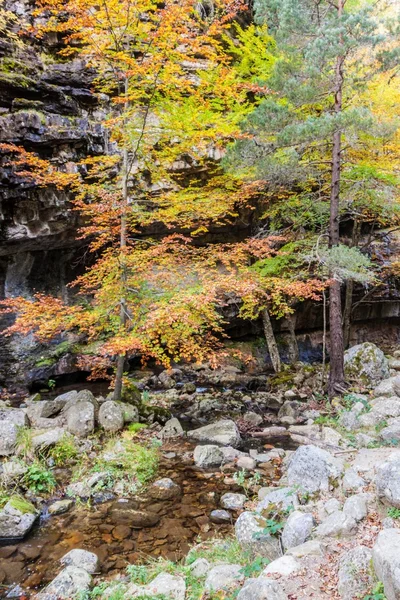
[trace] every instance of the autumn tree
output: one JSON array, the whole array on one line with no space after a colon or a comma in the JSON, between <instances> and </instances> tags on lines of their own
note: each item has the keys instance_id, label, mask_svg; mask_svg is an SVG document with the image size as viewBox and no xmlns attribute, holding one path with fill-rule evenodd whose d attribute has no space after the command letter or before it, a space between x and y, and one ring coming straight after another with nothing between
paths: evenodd
<instances>
[{"instance_id":1,"label":"autumn tree","mask_svg":"<svg viewBox=\"0 0 400 600\"><path fill-rule=\"evenodd\" d=\"M378 57L388 40L384 23L380 20L379 3L372 6L368 2L296 0L256 0L254 4L256 21L267 24L276 41L276 60L272 76L265 82L272 90L271 96L263 101L243 123L244 138L236 143L227 162L230 169L246 171L248 178L267 180L271 194L285 194L300 217L298 224L302 228L311 226L328 243L323 264L334 264L332 257L345 256L340 247L341 198L346 187L346 197L352 194L349 180L342 177L361 163L354 153L361 148L366 137L380 144L388 131L386 125L375 118L365 97L360 94L378 68ZM344 350L341 297L341 280L336 271L332 269L329 275L330 365L329 392L331 396L345 389L343 357ZM355 247L351 253L354 275L363 270L363 260ZM280 204L278 212L289 213L291 209Z\"/></svg>"}]
</instances>

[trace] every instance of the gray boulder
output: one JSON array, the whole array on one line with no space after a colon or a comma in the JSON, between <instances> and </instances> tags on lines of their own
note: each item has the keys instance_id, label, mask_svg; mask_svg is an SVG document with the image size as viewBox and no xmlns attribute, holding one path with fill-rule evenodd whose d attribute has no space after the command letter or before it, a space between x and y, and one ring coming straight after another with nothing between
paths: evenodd
<instances>
[{"instance_id":1,"label":"gray boulder","mask_svg":"<svg viewBox=\"0 0 400 600\"><path fill-rule=\"evenodd\" d=\"M77 402L70 407L67 412L67 422L66 427L69 432L74 435L81 438L87 437L88 435L94 431L95 421L95 408L92 402L86 401L80 401L82 402Z\"/></svg>"},{"instance_id":2,"label":"gray boulder","mask_svg":"<svg viewBox=\"0 0 400 600\"><path fill-rule=\"evenodd\" d=\"M28 418L22 409L5 408L0 410L0 456L8 456L14 454L16 450L18 432L18 428L23 427L28 425Z\"/></svg>"},{"instance_id":3,"label":"gray boulder","mask_svg":"<svg viewBox=\"0 0 400 600\"><path fill-rule=\"evenodd\" d=\"M359 522L367 516L368 512L368 501L370 497L368 493L362 493L351 496L347 499L343 507L343 511L347 516L352 517L355 521Z\"/></svg>"},{"instance_id":4,"label":"gray boulder","mask_svg":"<svg viewBox=\"0 0 400 600\"><path fill-rule=\"evenodd\" d=\"M208 425L188 432L187 435L190 440L224 446L230 446L237 447L241 440L239 431L233 420L220 420Z\"/></svg>"},{"instance_id":5,"label":"gray boulder","mask_svg":"<svg viewBox=\"0 0 400 600\"><path fill-rule=\"evenodd\" d=\"M130 404L126 402L117 403L120 405L122 411L124 422L125 423L131 423L138 422L139 420L139 412L137 407L132 404Z\"/></svg>"},{"instance_id":6,"label":"gray boulder","mask_svg":"<svg viewBox=\"0 0 400 600\"><path fill-rule=\"evenodd\" d=\"M63 569L50 584L48 584L42 593L44 598L53 596L59 600L69 600L75 597L76 595L89 589L91 585L92 579L91 575L83 568L71 565Z\"/></svg>"},{"instance_id":7,"label":"gray boulder","mask_svg":"<svg viewBox=\"0 0 400 600\"><path fill-rule=\"evenodd\" d=\"M390 426L386 427L380 431L379 437L386 442L390 442L394 441L398 442L400 439L400 420L397 420L397 421L391 424Z\"/></svg>"},{"instance_id":8,"label":"gray boulder","mask_svg":"<svg viewBox=\"0 0 400 600\"><path fill-rule=\"evenodd\" d=\"M112 400L108 400L102 404L99 410L98 420L101 427L106 431L110 433L115 433L123 429L124 423L124 415L121 403L116 402Z\"/></svg>"},{"instance_id":9,"label":"gray boulder","mask_svg":"<svg viewBox=\"0 0 400 600\"><path fill-rule=\"evenodd\" d=\"M240 515L235 524L235 535L240 545L243 549L248 550L255 555L260 555L273 560L280 556L280 546L278 538L271 535L265 531L266 527L266 522L264 518L247 511Z\"/></svg>"},{"instance_id":10,"label":"gray boulder","mask_svg":"<svg viewBox=\"0 0 400 600\"><path fill-rule=\"evenodd\" d=\"M377 578L383 583L385 595L388 600L399 600L400 596L400 529L386 529L380 532L373 548L372 552L373 564Z\"/></svg>"},{"instance_id":11,"label":"gray boulder","mask_svg":"<svg viewBox=\"0 0 400 600\"><path fill-rule=\"evenodd\" d=\"M24 538L27 533L29 532L39 515L38 512L32 504L20 498L11 498L0 512L0 539L14 541L16 542Z\"/></svg>"},{"instance_id":12,"label":"gray boulder","mask_svg":"<svg viewBox=\"0 0 400 600\"><path fill-rule=\"evenodd\" d=\"M237 600L288 600L288 596L287 596L278 582L273 580L262 577L256 579L251 581L244 585L242 589L237 596Z\"/></svg>"},{"instance_id":13,"label":"gray boulder","mask_svg":"<svg viewBox=\"0 0 400 600\"><path fill-rule=\"evenodd\" d=\"M398 394L395 391L395 382L397 382L396 389L400 383L400 376L393 376L395 377L390 377L380 382L375 388L373 392L374 397L381 397L386 396L390 397Z\"/></svg>"},{"instance_id":14,"label":"gray boulder","mask_svg":"<svg viewBox=\"0 0 400 600\"><path fill-rule=\"evenodd\" d=\"M318 538L331 537L344 537L351 536L355 531L357 523L355 519L342 511L335 511L324 520L316 529L316 535Z\"/></svg>"},{"instance_id":15,"label":"gray boulder","mask_svg":"<svg viewBox=\"0 0 400 600\"><path fill-rule=\"evenodd\" d=\"M178 419L176 418L170 418L165 424L161 431L161 435L162 439L167 439L181 437L184 435L184 431Z\"/></svg>"},{"instance_id":16,"label":"gray boulder","mask_svg":"<svg viewBox=\"0 0 400 600\"><path fill-rule=\"evenodd\" d=\"M221 465L224 459L224 456L219 447L214 445L205 445L203 446L196 446L194 453L194 461L197 466L202 468L206 468L217 467Z\"/></svg>"},{"instance_id":17,"label":"gray boulder","mask_svg":"<svg viewBox=\"0 0 400 600\"><path fill-rule=\"evenodd\" d=\"M48 507L48 510L49 514L53 515L57 515L66 513L72 507L74 503L73 500L69 499L64 499L66 500L60 500L55 502Z\"/></svg>"},{"instance_id":18,"label":"gray boulder","mask_svg":"<svg viewBox=\"0 0 400 600\"><path fill-rule=\"evenodd\" d=\"M271 562L262 572L261 576L267 576L271 574L276 575L284 576L288 576L299 571L301 567L300 563L293 556L289 555L285 555Z\"/></svg>"},{"instance_id":19,"label":"gray boulder","mask_svg":"<svg viewBox=\"0 0 400 600\"><path fill-rule=\"evenodd\" d=\"M205 583L205 590L209 592L228 591L235 587L244 580L244 576L242 572L242 566L238 564L222 564L214 567L208 572Z\"/></svg>"},{"instance_id":20,"label":"gray boulder","mask_svg":"<svg viewBox=\"0 0 400 600\"><path fill-rule=\"evenodd\" d=\"M352 468L348 468L345 473L342 483L344 491L348 492L349 491L357 491L361 488L363 488L366 484L365 480Z\"/></svg>"},{"instance_id":21,"label":"gray boulder","mask_svg":"<svg viewBox=\"0 0 400 600\"><path fill-rule=\"evenodd\" d=\"M182 491L179 485L175 483L172 479L168 478L164 478L154 482L148 490L148 495L154 499L163 500L170 500L177 497L181 495Z\"/></svg>"},{"instance_id":22,"label":"gray boulder","mask_svg":"<svg viewBox=\"0 0 400 600\"><path fill-rule=\"evenodd\" d=\"M153 581L139 589L139 595L144 596L149 596L149 598L156 596L161 596L169 600L185 600L186 588L185 580L181 576L176 576L166 573L160 573Z\"/></svg>"},{"instance_id":23,"label":"gray boulder","mask_svg":"<svg viewBox=\"0 0 400 600\"><path fill-rule=\"evenodd\" d=\"M387 461L377 467L375 482L377 494L379 498L384 504L388 504L395 507L400 508L400 452L393 452L389 457Z\"/></svg>"},{"instance_id":24,"label":"gray boulder","mask_svg":"<svg viewBox=\"0 0 400 600\"><path fill-rule=\"evenodd\" d=\"M292 456L289 463L287 473L287 479L290 486L299 486L301 490L313 493L320 491L328 491L333 480L337 480L344 470L342 461L334 457L326 451L312 445L299 447Z\"/></svg>"},{"instance_id":25,"label":"gray boulder","mask_svg":"<svg viewBox=\"0 0 400 600\"><path fill-rule=\"evenodd\" d=\"M55 427L54 429L49 429L42 433L34 434L32 437L32 447L35 451L38 450L43 450L50 447L55 445L59 442L66 436L71 436L71 434L64 429L59 427Z\"/></svg>"},{"instance_id":26,"label":"gray boulder","mask_svg":"<svg viewBox=\"0 0 400 600\"><path fill-rule=\"evenodd\" d=\"M219 524L230 523L232 520L232 514L227 511L223 509L216 509L210 512L210 519L212 523Z\"/></svg>"},{"instance_id":27,"label":"gray boulder","mask_svg":"<svg viewBox=\"0 0 400 600\"><path fill-rule=\"evenodd\" d=\"M347 377L354 380L360 381L365 385L372 387L375 386L390 375L389 365L384 353L374 344L369 342L356 345L350 348L345 352L344 357L345 372Z\"/></svg>"},{"instance_id":28,"label":"gray boulder","mask_svg":"<svg viewBox=\"0 0 400 600\"><path fill-rule=\"evenodd\" d=\"M298 546L306 542L311 535L314 524L314 520L311 513L305 513L298 511L293 511L290 515L284 527L282 534L282 543L285 550Z\"/></svg>"},{"instance_id":29,"label":"gray boulder","mask_svg":"<svg viewBox=\"0 0 400 600\"><path fill-rule=\"evenodd\" d=\"M197 558L190 566L190 571L193 576L199 578L203 577L208 573L211 568L211 566L209 562L204 558Z\"/></svg>"},{"instance_id":30,"label":"gray boulder","mask_svg":"<svg viewBox=\"0 0 400 600\"><path fill-rule=\"evenodd\" d=\"M270 510L271 508L275 508L279 510L285 510L297 507L299 503L296 491L289 487L285 487L281 488L269 489L267 493L262 493L262 499L257 505L256 512L261 513L266 510ZM259 498L260 496L261 489L259 492Z\"/></svg>"},{"instance_id":31,"label":"gray boulder","mask_svg":"<svg viewBox=\"0 0 400 600\"><path fill-rule=\"evenodd\" d=\"M64 566L72 566L79 567L85 569L89 573L93 574L99 570L99 561L98 557L95 553L80 549L72 549L60 559L60 563Z\"/></svg>"},{"instance_id":32,"label":"gray boulder","mask_svg":"<svg viewBox=\"0 0 400 600\"><path fill-rule=\"evenodd\" d=\"M367 546L358 546L348 551L341 559L339 564L338 579L338 592L343 600L352 600L355 598L362 598L373 585L374 581L372 566L372 552Z\"/></svg>"}]
</instances>

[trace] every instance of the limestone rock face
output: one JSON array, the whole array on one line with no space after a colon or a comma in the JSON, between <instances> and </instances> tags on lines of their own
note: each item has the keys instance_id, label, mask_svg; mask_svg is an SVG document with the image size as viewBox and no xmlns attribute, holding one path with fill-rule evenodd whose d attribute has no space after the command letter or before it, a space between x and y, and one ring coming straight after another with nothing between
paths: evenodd
<instances>
[{"instance_id":1,"label":"limestone rock face","mask_svg":"<svg viewBox=\"0 0 400 600\"><path fill-rule=\"evenodd\" d=\"M124 415L123 410L121 404L112 400L108 400L102 404L99 410L99 414L98 418L100 426L106 431L110 433L114 433L122 429L124 425Z\"/></svg>"},{"instance_id":2,"label":"limestone rock face","mask_svg":"<svg viewBox=\"0 0 400 600\"><path fill-rule=\"evenodd\" d=\"M288 466L287 477L289 485L294 486L298 486L303 490L312 493L320 491L328 491L332 481L337 479L343 471L343 462L336 458L326 451L312 445L299 447L291 458Z\"/></svg>"},{"instance_id":3,"label":"limestone rock face","mask_svg":"<svg viewBox=\"0 0 400 600\"><path fill-rule=\"evenodd\" d=\"M386 529L380 532L373 548L372 553L374 567L377 578L383 583L385 595L388 600L399 600L400 596L400 530L394 529Z\"/></svg>"},{"instance_id":4,"label":"limestone rock face","mask_svg":"<svg viewBox=\"0 0 400 600\"><path fill-rule=\"evenodd\" d=\"M220 420L195 430L190 431L186 434L190 440L223 446L233 446L234 448L238 446L241 440L239 431L234 421L228 420Z\"/></svg>"},{"instance_id":5,"label":"limestone rock face","mask_svg":"<svg viewBox=\"0 0 400 600\"><path fill-rule=\"evenodd\" d=\"M373 387L377 385L386 378L388 378L390 373L388 361L382 351L374 344L369 342L365 342L349 348L344 355L345 372L347 377L362 382L366 385Z\"/></svg>"},{"instance_id":6,"label":"limestone rock face","mask_svg":"<svg viewBox=\"0 0 400 600\"><path fill-rule=\"evenodd\" d=\"M343 600L352 600L357 597L362 598L366 593L373 586L374 580L372 569L372 550L365 546L357 546L346 553L341 559L339 564L338 579L338 590L340 595Z\"/></svg>"}]
</instances>

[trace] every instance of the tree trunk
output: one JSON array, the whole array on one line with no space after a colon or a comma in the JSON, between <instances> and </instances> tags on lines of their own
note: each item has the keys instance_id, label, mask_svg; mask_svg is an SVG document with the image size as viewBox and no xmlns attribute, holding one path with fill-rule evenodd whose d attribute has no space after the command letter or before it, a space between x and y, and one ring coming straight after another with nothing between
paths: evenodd
<instances>
[{"instance_id":1,"label":"tree trunk","mask_svg":"<svg viewBox=\"0 0 400 600\"><path fill-rule=\"evenodd\" d=\"M295 330L296 314L294 313L287 316L287 320L289 332L289 344L288 353L289 363L292 364L296 363L299 359L299 351L296 336Z\"/></svg>"},{"instance_id":2,"label":"tree trunk","mask_svg":"<svg viewBox=\"0 0 400 600\"><path fill-rule=\"evenodd\" d=\"M269 313L266 307L262 313L262 318L265 337L268 349L271 359L274 371L278 373L281 369L281 362L278 348L273 330Z\"/></svg>"},{"instance_id":3,"label":"tree trunk","mask_svg":"<svg viewBox=\"0 0 400 600\"><path fill-rule=\"evenodd\" d=\"M351 318L352 312L352 307L354 284L353 280L349 279L346 284L346 288L345 303L343 314L344 349L348 348L350 341ZM358 246L360 230L360 224L356 221L354 221L351 243L351 247Z\"/></svg>"},{"instance_id":4,"label":"tree trunk","mask_svg":"<svg viewBox=\"0 0 400 600\"><path fill-rule=\"evenodd\" d=\"M345 383L344 370L344 348L342 323L341 290L340 282L331 274L331 281L329 289L330 306L329 311L330 337L330 368L328 389L330 398L343 391ZM330 208L329 241L330 248L339 245L339 211L341 168L342 133L339 127L333 134ZM335 73L335 90L334 111L337 117L342 113L343 76L344 56L338 56L336 60ZM342 16L344 0L338 0L338 18Z\"/></svg>"},{"instance_id":5,"label":"tree trunk","mask_svg":"<svg viewBox=\"0 0 400 600\"><path fill-rule=\"evenodd\" d=\"M121 275L120 319L120 327L122 331L126 328L128 314L127 309L126 293L127 281L126 255L127 235L127 220L128 198L128 150L125 142L123 153L122 178L122 203L120 221L120 253ZM122 396L123 382L123 377L126 354L118 356L115 378L113 400L120 401ZM128 79L125 77L125 93L127 96L128 90ZM126 104L124 110L128 107Z\"/></svg>"}]
</instances>

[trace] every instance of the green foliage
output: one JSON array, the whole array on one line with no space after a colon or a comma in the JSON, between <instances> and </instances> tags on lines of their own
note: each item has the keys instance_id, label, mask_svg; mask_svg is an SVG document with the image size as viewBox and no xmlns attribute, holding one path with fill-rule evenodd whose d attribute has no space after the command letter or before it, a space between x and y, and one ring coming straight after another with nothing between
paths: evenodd
<instances>
[{"instance_id":1,"label":"green foliage","mask_svg":"<svg viewBox=\"0 0 400 600\"><path fill-rule=\"evenodd\" d=\"M79 452L75 441L73 436L65 434L60 441L50 448L48 452L48 456L52 458L57 466L61 466L64 465L70 461L75 459L79 456Z\"/></svg>"},{"instance_id":2,"label":"green foliage","mask_svg":"<svg viewBox=\"0 0 400 600\"><path fill-rule=\"evenodd\" d=\"M136 433L148 427L148 425L144 423L134 422L136 423L130 423L127 428L129 432Z\"/></svg>"},{"instance_id":3,"label":"green foliage","mask_svg":"<svg viewBox=\"0 0 400 600\"><path fill-rule=\"evenodd\" d=\"M38 461L36 461L30 465L23 479L25 485L31 490L37 493L48 493L53 491L57 484L53 473Z\"/></svg>"},{"instance_id":4,"label":"green foliage","mask_svg":"<svg viewBox=\"0 0 400 600\"><path fill-rule=\"evenodd\" d=\"M366 595L362 600L387 600L387 599L384 592L384 587L382 582L378 582L372 591L371 594Z\"/></svg>"},{"instance_id":5,"label":"green foliage","mask_svg":"<svg viewBox=\"0 0 400 600\"><path fill-rule=\"evenodd\" d=\"M236 484L242 487L247 497L251 495L253 488L259 484L261 480L261 476L259 472L254 472L254 474L249 477L245 469L241 469L241 470L234 473L233 478L235 480Z\"/></svg>"},{"instance_id":6,"label":"green foliage","mask_svg":"<svg viewBox=\"0 0 400 600\"><path fill-rule=\"evenodd\" d=\"M241 573L247 578L252 577L257 577L264 568L270 563L269 559L259 556L250 563L246 565L241 569Z\"/></svg>"},{"instance_id":7,"label":"green foliage","mask_svg":"<svg viewBox=\"0 0 400 600\"><path fill-rule=\"evenodd\" d=\"M395 507L390 507L387 512L388 517L390 517L394 519L400 519L400 509Z\"/></svg>"},{"instance_id":8,"label":"green foliage","mask_svg":"<svg viewBox=\"0 0 400 600\"><path fill-rule=\"evenodd\" d=\"M17 449L17 454L21 456L25 459L33 456L32 431L29 427L22 426L18 427L17 434L17 439L16 443Z\"/></svg>"},{"instance_id":9,"label":"green foliage","mask_svg":"<svg viewBox=\"0 0 400 600\"><path fill-rule=\"evenodd\" d=\"M373 281L373 275L371 274L372 264L368 257L362 254L358 248L351 248L341 244L332 248L327 248L320 251L318 257L325 273L327 277L331 273L337 280L342 281L350 280L357 281L361 283L369 283Z\"/></svg>"},{"instance_id":10,"label":"green foliage","mask_svg":"<svg viewBox=\"0 0 400 600\"><path fill-rule=\"evenodd\" d=\"M9 500L11 506L23 514L32 513L36 512L35 511L35 507L29 502L22 497L17 495L13 495Z\"/></svg>"}]
</instances>

